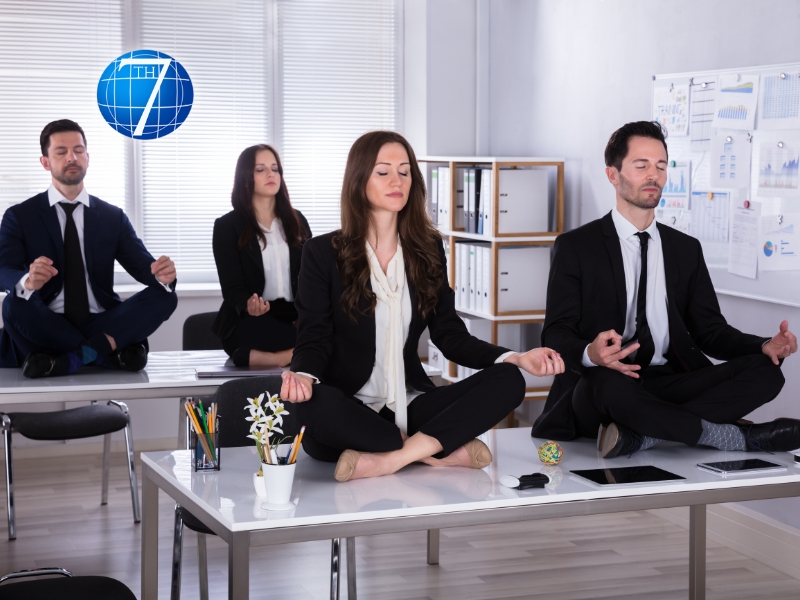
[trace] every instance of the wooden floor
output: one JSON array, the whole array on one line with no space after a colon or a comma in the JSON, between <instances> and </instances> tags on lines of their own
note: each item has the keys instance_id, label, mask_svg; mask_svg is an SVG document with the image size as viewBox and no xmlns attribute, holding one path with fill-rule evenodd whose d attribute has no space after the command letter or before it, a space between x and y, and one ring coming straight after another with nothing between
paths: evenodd
<instances>
[{"instance_id":1,"label":"wooden floor","mask_svg":"<svg viewBox=\"0 0 800 600\"><path fill-rule=\"evenodd\" d=\"M688 532L645 511L610 515L443 530L441 540L441 566L426 565L425 532L358 538L357 543L358 588L361 599L446 600L514 598L543 598L559 600L603 598L661 600L688 597ZM125 582L138 596L140 587L140 527L132 523L130 496L122 454L113 458L108 506L100 507L101 457L56 457L47 461L28 459L16 461L18 540L7 542L5 527L0 526L0 573L33 567L62 566L78 574L103 574ZM330 541L252 549L251 558L251 598L328 599ZM800 598L800 582L718 544L708 542L708 599L735 600ZM172 502L162 492L160 506L160 598L168 598L171 549ZM211 598L226 598L227 546L213 536L208 543ZM183 599L198 598L196 534L185 533Z\"/></svg>"}]
</instances>

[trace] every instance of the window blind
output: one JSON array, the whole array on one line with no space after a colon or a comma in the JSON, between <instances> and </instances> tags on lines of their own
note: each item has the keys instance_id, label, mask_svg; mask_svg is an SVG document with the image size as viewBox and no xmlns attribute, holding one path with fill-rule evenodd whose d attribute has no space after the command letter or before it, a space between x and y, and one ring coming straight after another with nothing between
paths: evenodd
<instances>
[{"instance_id":1,"label":"window blind","mask_svg":"<svg viewBox=\"0 0 800 600\"><path fill-rule=\"evenodd\" d=\"M306 216L315 236L340 227L340 192L347 154L354 140L365 132L376 129L396 129L398 121L400 27L397 2L393 0L364 1L360 0L283 0L278 3L278 35L281 66L282 144L285 178L293 205Z\"/></svg>"},{"instance_id":2,"label":"window blind","mask_svg":"<svg viewBox=\"0 0 800 600\"><path fill-rule=\"evenodd\" d=\"M217 281L217 275L211 245L214 220L231 210L230 198L236 161L241 151L248 146L269 141L269 64L267 51L266 8L264 0L239 0L223 3L213 0L140 0L140 47L166 52L185 67L193 83L195 102L187 119L179 129L164 138L139 142L142 160L142 220L144 241L154 256L167 254L175 261L180 282Z\"/></svg>"},{"instance_id":3,"label":"window blind","mask_svg":"<svg viewBox=\"0 0 800 600\"><path fill-rule=\"evenodd\" d=\"M78 122L85 131L90 159L85 184L89 193L118 206L125 207L127 173L126 140L108 126L100 114L96 101L97 82L106 65L122 53L123 19L122 1L87 1L29 0L25 2L0 2L0 129L3 139L0 145L0 215L9 207L47 189L51 176L40 164L39 134L48 121L67 118Z\"/></svg>"}]
</instances>

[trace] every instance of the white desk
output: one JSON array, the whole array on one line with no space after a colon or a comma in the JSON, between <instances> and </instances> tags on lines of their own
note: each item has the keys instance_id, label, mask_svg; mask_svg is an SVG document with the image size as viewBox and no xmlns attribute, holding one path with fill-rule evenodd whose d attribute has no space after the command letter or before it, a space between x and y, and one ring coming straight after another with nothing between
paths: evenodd
<instances>
[{"instance_id":1,"label":"white desk","mask_svg":"<svg viewBox=\"0 0 800 600\"><path fill-rule=\"evenodd\" d=\"M541 440L531 438L527 429L493 430L483 436L496 458L484 471L461 468L439 469L414 464L391 476L339 484L333 478L334 465L312 460L301 452L292 492L298 506L291 512L264 512L252 486L252 473L259 469L254 447L223 449L220 472L212 474L192 473L187 451L143 453L142 600L156 600L158 587L158 489L162 489L229 544L229 599L248 599L249 567L249 546L255 546L441 528L683 506L691 506L690 549L690 599L699 600L705 597L705 505L800 495L800 473L789 454L766 455L715 451L667 444L636 454L631 458L600 459L591 440L563 444L566 456L558 467L545 468L537 458L536 449ZM683 482L601 490L572 477L569 470L602 467L641 466L651 464L687 478ZM788 465L788 471L723 479L695 468L697 462L742 458L759 456ZM548 470L557 482L545 489L518 491L499 486L500 475L520 475Z\"/></svg>"}]
</instances>

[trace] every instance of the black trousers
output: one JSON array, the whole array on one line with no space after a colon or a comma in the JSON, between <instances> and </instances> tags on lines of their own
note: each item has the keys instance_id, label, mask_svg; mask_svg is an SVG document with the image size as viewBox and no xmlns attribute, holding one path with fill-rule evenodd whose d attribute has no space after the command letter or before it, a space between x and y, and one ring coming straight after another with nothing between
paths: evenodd
<instances>
[{"instance_id":1,"label":"black trousers","mask_svg":"<svg viewBox=\"0 0 800 600\"><path fill-rule=\"evenodd\" d=\"M76 327L61 314L53 312L35 293L28 301L10 293L3 302L2 310L4 326L14 344L16 357L24 357L35 351L53 352L60 354L78 349L85 340L100 332L111 335L120 349L137 342L143 342L165 321L171 316L177 306L176 292L168 292L160 286L150 286L114 307L101 313L91 314L80 328ZM1 367L15 367L19 364L2 364Z\"/></svg>"},{"instance_id":2,"label":"black trousers","mask_svg":"<svg viewBox=\"0 0 800 600\"><path fill-rule=\"evenodd\" d=\"M485 369L468 378L448 386L438 387L415 398L408 407L408 436L421 432L438 440L444 449L435 458L445 457L472 439L490 429L521 404L524 398L525 382L517 366L502 362ZM402 449L403 443L400 431L394 422L394 412L385 407L379 414L356 398L344 394L340 389L323 384L313 386L313 395L310 401L292 404L297 414L298 424L306 426L302 447L312 458L334 463L345 449L351 449L363 452L386 452Z\"/></svg>"},{"instance_id":3,"label":"black trousers","mask_svg":"<svg viewBox=\"0 0 800 600\"><path fill-rule=\"evenodd\" d=\"M572 405L580 434L586 437L596 437L600 425L615 422L641 435L678 442L695 446L702 432L701 419L714 423L732 423L775 398L783 387L784 379L779 366L774 365L766 355L756 354L733 359L727 362L687 373L675 371L669 364L642 369L639 381L614 370L602 367L591 367L581 379L573 392Z\"/></svg>"},{"instance_id":4,"label":"black trousers","mask_svg":"<svg viewBox=\"0 0 800 600\"><path fill-rule=\"evenodd\" d=\"M296 345L297 331L296 326L292 323L288 323L274 317L269 312L257 317L245 315L230 335L223 340L223 348L230 357L239 348L269 352L275 352L290 349Z\"/></svg>"}]
</instances>

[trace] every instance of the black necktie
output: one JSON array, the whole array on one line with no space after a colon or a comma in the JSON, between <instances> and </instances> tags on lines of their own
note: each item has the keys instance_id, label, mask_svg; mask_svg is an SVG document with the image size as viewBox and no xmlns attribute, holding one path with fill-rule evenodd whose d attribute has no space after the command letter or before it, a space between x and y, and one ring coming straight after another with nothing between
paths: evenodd
<instances>
[{"instance_id":1,"label":"black necktie","mask_svg":"<svg viewBox=\"0 0 800 600\"><path fill-rule=\"evenodd\" d=\"M60 205L66 214L66 223L64 233L65 262L63 275L64 281L64 315L75 327L80 327L90 315L85 271L77 229L74 221L73 213L80 203L69 203L61 202Z\"/></svg>"},{"instance_id":2,"label":"black necktie","mask_svg":"<svg viewBox=\"0 0 800 600\"><path fill-rule=\"evenodd\" d=\"M649 366L655 351L652 335L647 320L646 312L647 296L647 257L648 243L650 236L647 232L640 232L635 234L640 239L641 257L641 267L637 298L636 337L640 346L632 363L645 367Z\"/></svg>"}]
</instances>

